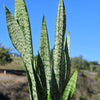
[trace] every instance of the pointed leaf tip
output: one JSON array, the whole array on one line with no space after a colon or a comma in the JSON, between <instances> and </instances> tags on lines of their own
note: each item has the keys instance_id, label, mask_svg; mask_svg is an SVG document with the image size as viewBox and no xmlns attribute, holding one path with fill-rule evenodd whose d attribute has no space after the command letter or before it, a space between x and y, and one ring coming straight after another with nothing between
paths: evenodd
<instances>
[{"instance_id":1,"label":"pointed leaf tip","mask_svg":"<svg viewBox=\"0 0 100 100\"><path fill-rule=\"evenodd\" d=\"M68 31L68 35L70 35L70 31Z\"/></svg>"},{"instance_id":2,"label":"pointed leaf tip","mask_svg":"<svg viewBox=\"0 0 100 100\"><path fill-rule=\"evenodd\" d=\"M60 0L60 2L63 2L63 0Z\"/></svg>"},{"instance_id":3,"label":"pointed leaf tip","mask_svg":"<svg viewBox=\"0 0 100 100\"><path fill-rule=\"evenodd\" d=\"M5 9L6 12L9 12L8 8L4 5L3 5Z\"/></svg>"},{"instance_id":4,"label":"pointed leaf tip","mask_svg":"<svg viewBox=\"0 0 100 100\"><path fill-rule=\"evenodd\" d=\"M45 16L43 15L42 23L45 22Z\"/></svg>"},{"instance_id":5,"label":"pointed leaf tip","mask_svg":"<svg viewBox=\"0 0 100 100\"><path fill-rule=\"evenodd\" d=\"M3 3L3 7L5 8L6 7Z\"/></svg>"}]
</instances>

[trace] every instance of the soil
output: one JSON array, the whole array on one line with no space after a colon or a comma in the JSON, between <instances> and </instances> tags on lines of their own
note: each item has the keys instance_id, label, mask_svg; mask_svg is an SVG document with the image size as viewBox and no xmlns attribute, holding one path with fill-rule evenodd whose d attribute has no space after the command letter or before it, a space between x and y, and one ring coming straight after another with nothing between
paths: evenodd
<instances>
[{"instance_id":1,"label":"soil","mask_svg":"<svg viewBox=\"0 0 100 100\"><path fill-rule=\"evenodd\" d=\"M6 75L2 73L0 73L0 100L29 100L29 96L28 85L26 76L23 76L22 74L22 76L14 74L8 73Z\"/></svg>"},{"instance_id":2,"label":"soil","mask_svg":"<svg viewBox=\"0 0 100 100\"><path fill-rule=\"evenodd\" d=\"M25 73L26 72L20 71L7 71L7 72L6 76L3 72L0 72L0 100L29 100L29 96L28 85L27 79ZM92 72L87 73L87 75L81 72L78 73L78 78L75 94L72 100L100 100L100 86L97 82L95 78L96 74L97 73L90 73Z\"/></svg>"}]
</instances>

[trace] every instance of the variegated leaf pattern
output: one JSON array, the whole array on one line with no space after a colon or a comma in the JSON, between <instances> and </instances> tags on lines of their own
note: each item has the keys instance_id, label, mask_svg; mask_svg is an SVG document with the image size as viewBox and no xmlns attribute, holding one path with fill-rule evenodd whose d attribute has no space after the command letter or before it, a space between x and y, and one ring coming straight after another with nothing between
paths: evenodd
<instances>
[{"instance_id":1,"label":"variegated leaf pattern","mask_svg":"<svg viewBox=\"0 0 100 100\"><path fill-rule=\"evenodd\" d=\"M53 67L52 68L52 72L51 81L50 88L51 92L50 90L51 98L53 100L59 100L59 91L56 78L55 75Z\"/></svg>"},{"instance_id":2,"label":"variegated leaf pattern","mask_svg":"<svg viewBox=\"0 0 100 100\"><path fill-rule=\"evenodd\" d=\"M59 84L59 74L60 68L62 65L62 60L61 62L62 58L63 54L62 56L63 52L63 46L64 42L63 44L64 40L64 36L66 27L65 28L66 24L66 18L65 9L64 5L63 0L60 0L58 8L57 16L56 25L56 29L55 40L54 53L53 52L54 56L53 54L54 60L54 70L56 77L58 86Z\"/></svg>"},{"instance_id":3,"label":"variegated leaf pattern","mask_svg":"<svg viewBox=\"0 0 100 100\"><path fill-rule=\"evenodd\" d=\"M65 68L65 73L66 71L67 73L67 66L66 55L65 50L66 42L64 37L64 44L63 48L64 52L64 58L65 62L64 60ZM65 74L65 78L66 76L66 72Z\"/></svg>"},{"instance_id":4,"label":"variegated leaf pattern","mask_svg":"<svg viewBox=\"0 0 100 100\"><path fill-rule=\"evenodd\" d=\"M29 88L30 98L30 100L34 100L33 92L32 88L32 84L31 79L29 73L25 64L24 65L26 70L25 71L27 76Z\"/></svg>"},{"instance_id":5,"label":"variegated leaf pattern","mask_svg":"<svg viewBox=\"0 0 100 100\"><path fill-rule=\"evenodd\" d=\"M23 61L26 65L26 67L29 73L31 79L32 85L32 89L34 100L37 100L37 96L36 85L34 76L33 71L34 70L35 70L33 66L32 60L31 62L30 59L29 60L28 55L26 55L22 57L23 59ZM27 53L27 52L26 51L26 53Z\"/></svg>"},{"instance_id":6,"label":"variegated leaf pattern","mask_svg":"<svg viewBox=\"0 0 100 100\"><path fill-rule=\"evenodd\" d=\"M77 78L78 73L77 70L76 70L69 81L64 91L62 98L62 100L68 100L69 95L71 97L72 97L75 91Z\"/></svg>"},{"instance_id":7,"label":"variegated leaf pattern","mask_svg":"<svg viewBox=\"0 0 100 100\"><path fill-rule=\"evenodd\" d=\"M63 50L62 65L62 67L60 67L60 78L59 85L60 83L59 88L60 96L60 100L61 100L64 89L65 81L65 51Z\"/></svg>"},{"instance_id":8,"label":"variegated leaf pattern","mask_svg":"<svg viewBox=\"0 0 100 100\"><path fill-rule=\"evenodd\" d=\"M7 8L5 6L6 15L6 19L9 33L10 39L11 37L12 42L15 47L22 55L23 56L25 52L25 47L26 47L24 35L17 22L13 16Z\"/></svg>"},{"instance_id":9,"label":"variegated leaf pattern","mask_svg":"<svg viewBox=\"0 0 100 100\"><path fill-rule=\"evenodd\" d=\"M26 49L28 57L32 59L30 60L33 60L33 54L32 43L31 32L29 18L26 6L24 0L15 0L15 19L18 21L19 25L21 28L24 34L26 42L27 48Z\"/></svg>"},{"instance_id":10,"label":"variegated leaf pattern","mask_svg":"<svg viewBox=\"0 0 100 100\"><path fill-rule=\"evenodd\" d=\"M40 81L42 88L42 94L40 94L44 97L43 100L47 100L47 88L46 79L45 72L44 65L41 58L39 54L38 53L37 63L38 73ZM40 92L40 89L39 90ZM38 91L37 90L37 92L38 92Z\"/></svg>"},{"instance_id":11,"label":"variegated leaf pattern","mask_svg":"<svg viewBox=\"0 0 100 100\"><path fill-rule=\"evenodd\" d=\"M35 86L35 82L33 72L33 68L32 67L34 66L33 61L33 52L32 43L31 32L29 18L26 6L24 0L15 0L15 17L18 22L20 27L22 30L24 34L26 45L26 54L28 55L25 55L24 60L26 57L26 61L23 63L26 63L27 66L26 66L29 71L30 72L31 70L31 73L30 73L29 73L31 78L33 89L34 90L36 91ZM36 92L32 92L34 93L35 96L36 94ZM35 97L37 97L36 95Z\"/></svg>"},{"instance_id":12,"label":"variegated leaf pattern","mask_svg":"<svg viewBox=\"0 0 100 100\"><path fill-rule=\"evenodd\" d=\"M37 97L35 85L35 82L33 73L32 62L28 56L26 51L27 45L26 47L26 42L23 32L15 19L7 8L5 6L6 16L7 24L10 37L12 42L16 49L20 52L23 59L23 63L24 62L27 67L28 65L27 69L29 72L30 77L32 82L32 85L33 89L32 89L34 93L34 95L33 93L34 97Z\"/></svg>"},{"instance_id":13,"label":"variegated leaf pattern","mask_svg":"<svg viewBox=\"0 0 100 100\"><path fill-rule=\"evenodd\" d=\"M69 80L70 78L71 67L71 63L70 50L70 33L68 32L65 46L65 52L67 65L65 68L66 72L66 85Z\"/></svg>"},{"instance_id":14,"label":"variegated leaf pattern","mask_svg":"<svg viewBox=\"0 0 100 100\"><path fill-rule=\"evenodd\" d=\"M50 83L49 85L51 78L51 73L50 60L50 52L49 45L48 34L45 20L45 18L43 15L42 25L41 32L40 45L40 56L42 60L44 66L46 78L47 88L47 89L49 93L49 89Z\"/></svg>"},{"instance_id":15,"label":"variegated leaf pattern","mask_svg":"<svg viewBox=\"0 0 100 100\"><path fill-rule=\"evenodd\" d=\"M66 78L67 70L67 60L65 51L64 50L64 55L65 63L64 61L65 67L65 78L64 76L66 82Z\"/></svg>"},{"instance_id":16,"label":"variegated leaf pattern","mask_svg":"<svg viewBox=\"0 0 100 100\"><path fill-rule=\"evenodd\" d=\"M46 92L46 89L45 88L44 85L46 85L46 81L44 79L40 79L40 78L43 78L42 76L44 75L41 75L41 74L45 74L40 72L41 74L36 73L36 71L33 69L34 72L34 76L35 76L36 88L37 89L37 96L38 96L38 99L37 100L47 100L47 94L45 93ZM39 55L37 60L40 62L40 65L38 67L41 67L42 70L41 71L43 72L43 70L41 66L41 60L40 60L40 56ZM43 82L43 80L45 81ZM45 83L45 84L44 84Z\"/></svg>"},{"instance_id":17,"label":"variegated leaf pattern","mask_svg":"<svg viewBox=\"0 0 100 100\"><path fill-rule=\"evenodd\" d=\"M76 82L78 73L77 70L74 73L70 79L71 66L70 47L70 34L68 33L66 41L66 44L64 38L64 37L66 29L66 17L64 4L63 0L60 0L58 8L56 23L55 43L54 48L52 51L53 56L51 56L52 60L50 62L50 52L48 34L46 24L44 16L43 16L41 32L40 47L40 53L36 59L33 59L33 54L32 41L30 25L29 18L26 6L24 0L15 0L15 19L13 16L7 8L5 6L7 24L10 37L12 42L15 47L21 54L25 67L28 81L30 94L30 100L68 100L70 95L70 97L72 97L75 91ZM52 65L52 69L51 67Z\"/></svg>"},{"instance_id":18,"label":"variegated leaf pattern","mask_svg":"<svg viewBox=\"0 0 100 100\"><path fill-rule=\"evenodd\" d=\"M68 53L70 58L70 32L68 32L66 42L65 47L66 51L68 48Z\"/></svg>"}]
</instances>

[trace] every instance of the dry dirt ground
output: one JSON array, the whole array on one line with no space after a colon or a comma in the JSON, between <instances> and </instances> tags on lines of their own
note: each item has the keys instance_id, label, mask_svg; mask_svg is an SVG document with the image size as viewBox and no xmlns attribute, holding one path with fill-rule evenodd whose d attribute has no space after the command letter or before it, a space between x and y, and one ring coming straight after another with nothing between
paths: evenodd
<instances>
[{"instance_id":1,"label":"dry dirt ground","mask_svg":"<svg viewBox=\"0 0 100 100\"><path fill-rule=\"evenodd\" d=\"M85 74L81 72L79 72L78 75L77 86L76 84L77 89L76 87L75 98L72 100L100 100L100 86L97 82L95 78L96 74L97 73L88 72L90 73Z\"/></svg>"},{"instance_id":2,"label":"dry dirt ground","mask_svg":"<svg viewBox=\"0 0 100 100\"><path fill-rule=\"evenodd\" d=\"M12 72L10 73L7 73L5 76L2 71L2 73L0 73L0 100L29 100L29 95L28 86L27 79L24 71L22 74L22 72L10 71ZM94 73L87 73L87 75L83 74L85 73L79 72L78 75L77 87L74 98L70 100L100 100L100 85L98 85L94 77L95 76ZM13 72L13 74L11 74L11 73Z\"/></svg>"},{"instance_id":3,"label":"dry dirt ground","mask_svg":"<svg viewBox=\"0 0 100 100\"><path fill-rule=\"evenodd\" d=\"M0 100L29 100L28 87L27 79L26 76L21 76L13 74L9 74L9 73L5 75L2 73L0 73Z\"/></svg>"}]
</instances>

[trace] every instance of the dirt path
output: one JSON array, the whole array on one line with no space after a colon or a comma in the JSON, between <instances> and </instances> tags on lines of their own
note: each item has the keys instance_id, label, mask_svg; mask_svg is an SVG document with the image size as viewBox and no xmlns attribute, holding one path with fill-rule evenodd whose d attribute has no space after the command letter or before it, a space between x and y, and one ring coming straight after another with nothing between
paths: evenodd
<instances>
[{"instance_id":1,"label":"dirt path","mask_svg":"<svg viewBox=\"0 0 100 100\"><path fill-rule=\"evenodd\" d=\"M5 80L3 81L14 80L27 80L26 76L19 76L11 74L6 74L5 76L2 72L2 74L0 74L0 81L1 81Z\"/></svg>"},{"instance_id":2,"label":"dirt path","mask_svg":"<svg viewBox=\"0 0 100 100\"><path fill-rule=\"evenodd\" d=\"M27 82L27 77L25 76L20 76L13 74L6 74L6 75L2 73L0 73L0 84L1 88L0 86L1 89L3 85L4 87L7 86L5 87L12 85L12 86L17 83L23 83Z\"/></svg>"},{"instance_id":3,"label":"dirt path","mask_svg":"<svg viewBox=\"0 0 100 100\"><path fill-rule=\"evenodd\" d=\"M7 73L6 75L2 73L0 73L0 100L29 100L29 93L28 88L27 77L25 76L23 76L12 74ZM6 97L9 99L4 99Z\"/></svg>"}]
</instances>

